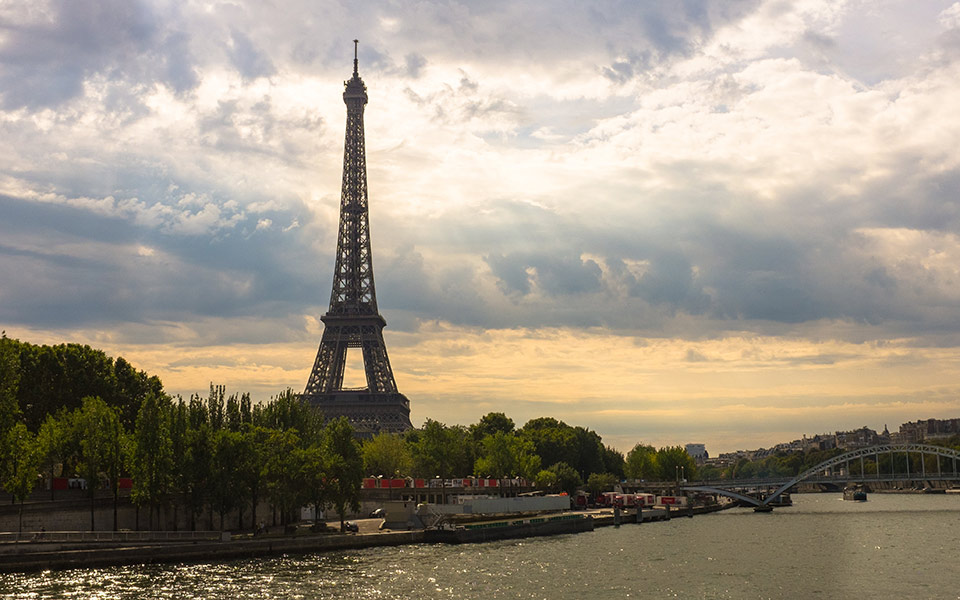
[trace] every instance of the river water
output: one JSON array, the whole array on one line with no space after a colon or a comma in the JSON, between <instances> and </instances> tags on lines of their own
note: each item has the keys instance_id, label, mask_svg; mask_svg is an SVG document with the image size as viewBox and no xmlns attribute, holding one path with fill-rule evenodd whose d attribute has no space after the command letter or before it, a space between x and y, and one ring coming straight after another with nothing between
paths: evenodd
<instances>
[{"instance_id":1,"label":"river water","mask_svg":"<svg viewBox=\"0 0 960 600\"><path fill-rule=\"evenodd\" d=\"M342 555L322 554L245 560L219 564L149 565L0 576L0 598L197 599L377 599L466 598L470 599L715 598L912 598L960 599L960 495L871 495L867 503L844 502L838 494L796 494L793 506L760 515L747 508L662 522L601 528L591 533L467 545L416 545L352 551Z\"/></svg>"}]
</instances>

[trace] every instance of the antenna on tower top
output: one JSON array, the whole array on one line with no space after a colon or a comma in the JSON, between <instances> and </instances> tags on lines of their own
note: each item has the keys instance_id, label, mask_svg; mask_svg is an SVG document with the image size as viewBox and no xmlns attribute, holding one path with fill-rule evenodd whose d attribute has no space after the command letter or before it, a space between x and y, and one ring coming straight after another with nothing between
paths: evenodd
<instances>
[{"instance_id":1,"label":"antenna on tower top","mask_svg":"<svg viewBox=\"0 0 960 600\"><path fill-rule=\"evenodd\" d=\"M358 40L356 39L352 41L354 41L355 47L354 70L354 76L358 76L358 60L357 56L358 50Z\"/></svg>"}]
</instances>

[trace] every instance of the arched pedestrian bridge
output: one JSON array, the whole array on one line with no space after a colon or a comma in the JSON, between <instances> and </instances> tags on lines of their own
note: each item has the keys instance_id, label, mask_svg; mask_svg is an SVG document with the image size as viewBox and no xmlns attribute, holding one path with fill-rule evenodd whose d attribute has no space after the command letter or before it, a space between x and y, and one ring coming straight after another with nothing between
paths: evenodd
<instances>
[{"instance_id":1,"label":"arched pedestrian bridge","mask_svg":"<svg viewBox=\"0 0 960 600\"><path fill-rule=\"evenodd\" d=\"M806 481L823 482L858 482L960 480L958 465L960 452L947 448L923 444L898 444L874 446L851 451L827 460L791 478L779 478L707 481L691 483L680 487L684 491L697 491L723 495L758 506L766 506L777 501L782 493L799 483ZM748 490L770 490L762 499L749 495ZM868 463L867 459L872 459L872 465Z\"/></svg>"}]
</instances>

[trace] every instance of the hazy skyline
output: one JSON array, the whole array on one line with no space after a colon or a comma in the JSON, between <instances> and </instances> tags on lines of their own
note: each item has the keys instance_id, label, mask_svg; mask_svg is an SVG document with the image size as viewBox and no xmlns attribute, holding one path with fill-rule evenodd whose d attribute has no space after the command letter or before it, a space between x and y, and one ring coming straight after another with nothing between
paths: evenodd
<instances>
[{"instance_id":1,"label":"hazy skyline","mask_svg":"<svg viewBox=\"0 0 960 600\"><path fill-rule=\"evenodd\" d=\"M329 298L336 241L345 114L342 82L352 74L353 38L359 38L359 70L370 95L365 121L374 269L387 346L398 386L411 400L411 419L468 424L490 411L503 411L517 422L548 415L596 430L615 447L703 442L711 453L764 446L814 433L960 415L960 46L960 2L921 1L445 2L180 2L116 0L11 1L0 6L0 325L11 336L35 343L86 342L160 377L171 394L205 393L210 381L263 400L287 387L302 391L315 355Z\"/></svg>"}]
</instances>

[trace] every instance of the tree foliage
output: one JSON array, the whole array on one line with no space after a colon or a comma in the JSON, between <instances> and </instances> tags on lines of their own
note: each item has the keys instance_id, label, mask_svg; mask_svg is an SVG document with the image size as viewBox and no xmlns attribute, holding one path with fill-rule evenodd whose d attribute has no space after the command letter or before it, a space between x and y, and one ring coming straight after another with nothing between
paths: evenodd
<instances>
[{"instance_id":1,"label":"tree foliage","mask_svg":"<svg viewBox=\"0 0 960 600\"><path fill-rule=\"evenodd\" d=\"M5 387L15 381L17 405L30 431L37 431L46 416L64 409L70 411L81 407L82 398L97 397L116 410L119 419L125 430L132 430L141 403L148 393L162 394L162 384L158 378L137 370L121 357L114 360L101 351L80 344L35 345L3 336L0 353L0 372L9 367L7 363L13 355L17 369L15 377L0 375L0 403L4 402Z\"/></svg>"},{"instance_id":2,"label":"tree foliage","mask_svg":"<svg viewBox=\"0 0 960 600\"><path fill-rule=\"evenodd\" d=\"M62 411L54 415L48 415L41 425L37 435L37 447L38 457L41 465L51 479L57 475L56 471L70 455L69 416ZM51 500L54 499L54 486L51 484Z\"/></svg>"},{"instance_id":3,"label":"tree foliage","mask_svg":"<svg viewBox=\"0 0 960 600\"><path fill-rule=\"evenodd\" d=\"M656 450L653 446L637 443L626 456L624 468L626 477L632 479L646 479L653 480L659 478L659 472L656 462Z\"/></svg>"},{"instance_id":4,"label":"tree foliage","mask_svg":"<svg viewBox=\"0 0 960 600\"><path fill-rule=\"evenodd\" d=\"M77 468L87 482L90 505L91 531L95 530L95 516L94 503L95 491L104 482L111 484L115 488L121 469L122 454L121 449L123 430L115 410L98 397L84 397L81 402L81 407L72 414L71 431L77 453Z\"/></svg>"},{"instance_id":5,"label":"tree foliage","mask_svg":"<svg viewBox=\"0 0 960 600\"><path fill-rule=\"evenodd\" d=\"M348 508L357 512L360 507L360 484L363 474L363 462L359 447L353 435L353 430L345 416L329 421L325 431L326 477L327 481L325 498L333 507L339 516L341 532L343 530L345 517Z\"/></svg>"},{"instance_id":6,"label":"tree foliage","mask_svg":"<svg viewBox=\"0 0 960 600\"><path fill-rule=\"evenodd\" d=\"M660 481L673 481L679 479L696 479L696 465L695 461L686 451L682 446L673 446L671 447L662 447L657 451L656 460L656 464Z\"/></svg>"},{"instance_id":7,"label":"tree foliage","mask_svg":"<svg viewBox=\"0 0 960 600\"><path fill-rule=\"evenodd\" d=\"M448 426L428 418L422 429L408 432L407 437L413 459L415 476L428 478L437 476L447 478L469 474L473 470L474 456L472 438L467 429L460 426Z\"/></svg>"},{"instance_id":8,"label":"tree foliage","mask_svg":"<svg viewBox=\"0 0 960 600\"><path fill-rule=\"evenodd\" d=\"M536 484L539 487L544 488L552 492L564 492L570 495L574 495L578 489L583 486L583 482L576 470L565 463L560 462L550 466L549 468L543 470L537 475Z\"/></svg>"},{"instance_id":9,"label":"tree foliage","mask_svg":"<svg viewBox=\"0 0 960 600\"><path fill-rule=\"evenodd\" d=\"M26 427L23 423L17 423L6 432L1 443L4 450L0 463L0 483L5 491L13 496L16 503L24 500L31 492L36 480L36 475L39 468L39 458L36 449L35 437Z\"/></svg>"},{"instance_id":10,"label":"tree foliage","mask_svg":"<svg viewBox=\"0 0 960 600\"><path fill-rule=\"evenodd\" d=\"M152 393L144 399L138 414L134 430L130 469L133 481L133 485L131 493L132 501L138 505L147 505L150 511L158 510L166 499L173 483L173 448L170 425L171 413L169 401Z\"/></svg>"},{"instance_id":11,"label":"tree foliage","mask_svg":"<svg viewBox=\"0 0 960 600\"><path fill-rule=\"evenodd\" d=\"M0 335L0 437L4 434L17 422L21 414L18 401L18 395L20 376L18 341L8 338L4 331Z\"/></svg>"},{"instance_id":12,"label":"tree foliage","mask_svg":"<svg viewBox=\"0 0 960 600\"><path fill-rule=\"evenodd\" d=\"M536 454L533 443L512 433L499 431L484 438L481 444L482 455L477 458L474 471L479 474L501 478L518 476L531 479L535 477L539 470L541 458Z\"/></svg>"},{"instance_id":13,"label":"tree foliage","mask_svg":"<svg viewBox=\"0 0 960 600\"><path fill-rule=\"evenodd\" d=\"M499 432L506 433L511 433L515 431L515 426L514 421L501 412L492 412L485 415L476 423L470 426L469 429L473 437L475 442L479 444L485 437Z\"/></svg>"},{"instance_id":14,"label":"tree foliage","mask_svg":"<svg viewBox=\"0 0 960 600\"><path fill-rule=\"evenodd\" d=\"M300 439L294 429L272 431L266 445L265 480L268 498L280 511L282 522L286 523L300 504L303 497L303 457L300 451Z\"/></svg>"},{"instance_id":15,"label":"tree foliage","mask_svg":"<svg viewBox=\"0 0 960 600\"><path fill-rule=\"evenodd\" d=\"M207 396L194 395L186 400L164 396L160 380L137 370L126 361L80 345L36 346L1 336L0 341L0 432L4 456L9 456L6 432L19 423L40 434L33 443L45 473L51 478L62 467L63 471L85 476L91 490L108 483L116 495L120 476L133 475L132 501L150 509L150 527L162 508L187 509L193 528L202 512L209 511L211 528L217 512L223 528L226 514L237 510L239 525L249 509L251 526L257 524L257 502L267 498L283 520L293 515L298 505L333 506L341 516L356 506L362 474L450 478L477 475L534 478L543 488L571 493L581 486L608 487L623 477L674 479L682 466L686 477L693 478L696 468L691 458L678 447L657 449L638 445L626 455L604 444L600 435L586 427L569 425L550 416L531 419L520 430L504 412L490 412L468 427L427 420L423 427L401 435L383 434L358 445L347 422L334 420L324 425L323 414L288 388L265 403L254 404L248 394L228 394L224 387L211 384ZM735 466L747 474L799 469L808 461L777 456L757 465L745 463Z\"/></svg>"},{"instance_id":16,"label":"tree foliage","mask_svg":"<svg viewBox=\"0 0 960 600\"><path fill-rule=\"evenodd\" d=\"M413 466L413 458L407 444L401 434L381 433L363 443L362 451L364 466L364 472L372 476L380 475L390 477L410 474Z\"/></svg>"},{"instance_id":17,"label":"tree foliage","mask_svg":"<svg viewBox=\"0 0 960 600\"><path fill-rule=\"evenodd\" d=\"M589 476L586 485L588 490L594 495L598 494L605 491L611 491L613 487L616 483L617 479L613 474L607 473L594 473Z\"/></svg>"},{"instance_id":18,"label":"tree foliage","mask_svg":"<svg viewBox=\"0 0 960 600\"><path fill-rule=\"evenodd\" d=\"M18 531L22 531L22 503L31 492L36 481L36 475L39 468L39 458L34 437L23 423L17 423L4 432L0 441L0 484L7 493L11 494L14 501L20 503Z\"/></svg>"}]
</instances>

